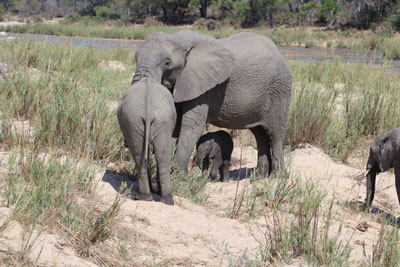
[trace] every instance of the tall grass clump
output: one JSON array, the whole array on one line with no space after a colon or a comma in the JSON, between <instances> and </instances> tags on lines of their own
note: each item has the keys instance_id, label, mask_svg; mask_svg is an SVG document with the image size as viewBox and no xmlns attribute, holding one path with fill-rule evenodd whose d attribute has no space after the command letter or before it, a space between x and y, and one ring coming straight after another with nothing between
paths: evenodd
<instances>
[{"instance_id":1,"label":"tall grass clump","mask_svg":"<svg viewBox=\"0 0 400 267\"><path fill-rule=\"evenodd\" d=\"M43 154L27 152L23 153L12 154L9 159L8 166L8 171L5 177L4 195L8 206L13 208L13 219L25 224L30 224L33 220L37 220L42 223L50 224L54 224L53 218L62 218L74 208L76 196L89 194L93 188L93 179L94 171L86 162L78 163L76 160ZM60 219L60 223L65 221ZM72 213L68 216L72 217Z\"/></svg>"},{"instance_id":2,"label":"tall grass clump","mask_svg":"<svg viewBox=\"0 0 400 267\"><path fill-rule=\"evenodd\" d=\"M35 133L33 142L44 147L52 147L75 153L81 156L88 156L97 160L114 160L120 156L123 150L123 143L115 113L121 94L129 85L129 79L133 72L133 61L128 51L121 49L107 51L97 51L93 49L79 48L68 45L57 46L16 40L18 41L1 44L0 59L10 63L13 70L10 74L11 78L9 82L0 84L2 90L0 94L1 102L0 106L4 116L16 120L30 120ZM100 63L111 60L122 61L127 67L126 71L119 72L100 68ZM4 143L10 145L11 139L4 139Z\"/></svg>"},{"instance_id":3,"label":"tall grass clump","mask_svg":"<svg viewBox=\"0 0 400 267\"><path fill-rule=\"evenodd\" d=\"M203 177L200 168L194 168L191 173L186 173L182 170L176 169L171 175L171 186L173 194L177 195L184 198L189 199L197 203L201 203L207 200L208 195L204 192L206 185L209 181L208 177Z\"/></svg>"},{"instance_id":4,"label":"tall grass clump","mask_svg":"<svg viewBox=\"0 0 400 267\"><path fill-rule=\"evenodd\" d=\"M328 199L325 192L310 180L304 181L294 177L268 180L269 186L265 184L265 180L254 181L248 190L249 201L241 203L241 216L258 217L264 218L265 226L253 228L251 232L258 245L258 249L254 258L245 255L241 258L235 260L236 264L240 262L248 266L259 266L280 265L294 258L303 257L304 261L314 266L349 266L349 259L351 248L346 241L339 240L341 229L340 222L335 227L335 231L332 227L333 221L336 215L333 210L334 199Z\"/></svg>"},{"instance_id":5,"label":"tall grass clump","mask_svg":"<svg viewBox=\"0 0 400 267\"><path fill-rule=\"evenodd\" d=\"M368 259L365 266L369 266L374 267L383 266L394 267L399 265L400 259L400 236L398 228L389 226L385 220L381 223L381 227L378 239L373 246L373 250L372 254Z\"/></svg>"},{"instance_id":6,"label":"tall grass clump","mask_svg":"<svg viewBox=\"0 0 400 267\"><path fill-rule=\"evenodd\" d=\"M294 87L292 97L291 109L289 115L288 138L291 146L296 147L302 143L320 144L324 140L328 130L333 121L333 114L335 110L335 101L338 94L332 87L324 88L319 87L317 84L302 84L302 85Z\"/></svg>"},{"instance_id":7,"label":"tall grass clump","mask_svg":"<svg viewBox=\"0 0 400 267\"><path fill-rule=\"evenodd\" d=\"M331 155L344 161L360 139L372 136L389 129L397 127L400 123L398 102L400 98L400 82L399 77L389 71L384 67L371 67L365 64L347 64L337 61L329 64L289 62L293 75L293 82L291 110L289 115L288 132L288 142L294 150L299 143L309 143L320 146Z\"/></svg>"}]
</instances>

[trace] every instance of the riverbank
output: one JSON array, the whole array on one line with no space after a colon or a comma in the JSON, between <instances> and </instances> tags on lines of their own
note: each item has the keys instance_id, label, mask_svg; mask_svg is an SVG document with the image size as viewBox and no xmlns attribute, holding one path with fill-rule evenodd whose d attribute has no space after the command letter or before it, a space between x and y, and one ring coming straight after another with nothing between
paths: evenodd
<instances>
[{"instance_id":1,"label":"riverbank","mask_svg":"<svg viewBox=\"0 0 400 267\"><path fill-rule=\"evenodd\" d=\"M144 39L152 32L159 32L174 33L185 28L193 30L210 35L216 38L223 38L242 31L247 31L254 32L269 37L279 46L286 47L286 46L308 48L333 48L338 49L369 50L382 52L384 59L400 59L400 35L382 30L377 32L352 30L342 31L334 31L323 28L300 27L294 28L279 27L275 28L260 27L248 29L234 29L233 27L225 26L212 30L208 30L203 27L194 25L178 26L173 27L160 25L116 25L89 21L84 22L72 22L74 23L63 22L55 24L43 23L35 23L20 25L16 25L0 26L0 31L19 33L42 34L57 36L64 36L117 39L140 40Z\"/></svg>"},{"instance_id":2,"label":"riverbank","mask_svg":"<svg viewBox=\"0 0 400 267\"><path fill-rule=\"evenodd\" d=\"M287 60L291 60L305 62L332 62L339 61L349 63L357 63L366 64L377 67L384 65L393 72L400 73L400 60L386 60L384 57L382 52L377 51L359 50L324 48L283 47L279 47L280 52ZM59 36L35 34L10 33L0 32L0 40L17 38L52 43L59 43L73 44L74 46L85 47L94 47L98 49L123 48L127 48L131 50L135 50L142 45L143 40L115 39L100 38L78 37Z\"/></svg>"}]
</instances>

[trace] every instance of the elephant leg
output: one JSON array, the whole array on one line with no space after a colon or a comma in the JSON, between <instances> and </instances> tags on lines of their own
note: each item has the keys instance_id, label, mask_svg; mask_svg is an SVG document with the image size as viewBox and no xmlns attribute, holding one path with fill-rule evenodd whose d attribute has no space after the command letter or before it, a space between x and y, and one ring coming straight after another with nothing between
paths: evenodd
<instances>
[{"instance_id":1,"label":"elephant leg","mask_svg":"<svg viewBox=\"0 0 400 267\"><path fill-rule=\"evenodd\" d=\"M202 171L202 175L203 177L206 176L209 168L209 156L207 155L203 160Z\"/></svg>"},{"instance_id":2,"label":"elephant leg","mask_svg":"<svg viewBox=\"0 0 400 267\"><path fill-rule=\"evenodd\" d=\"M161 189L160 178L159 169L157 166L157 174L156 178L157 182L157 194L160 195L161 193Z\"/></svg>"},{"instance_id":3,"label":"elephant leg","mask_svg":"<svg viewBox=\"0 0 400 267\"><path fill-rule=\"evenodd\" d=\"M161 195L160 201L165 204L170 205L174 205L173 195L172 194L170 180L170 166L173 149L172 148L172 140L171 136L172 134L167 131L163 132L161 129L161 133L156 136L154 140L154 150L156 157L157 167L158 171L159 185L160 197Z\"/></svg>"},{"instance_id":4,"label":"elephant leg","mask_svg":"<svg viewBox=\"0 0 400 267\"><path fill-rule=\"evenodd\" d=\"M270 139L263 128L259 126L254 128L250 129L251 131L254 135L256 139L257 145L258 155L257 168L260 173L264 176L268 175L270 170L271 162Z\"/></svg>"},{"instance_id":5,"label":"elephant leg","mask_svg":"<svg viewBox=\"0 0 400 267\"><path fill-rule=\"evenodd\" d=\"M372 203L374 198L376 179L376 172L375 167L371 169L370 170L367 175L367 192L365 202L368 208L369 207L373 204ZM397 183L397 178L396 180L396 185ZM396 188L397 190L397 185Z\"/></svg>"},{"instance_id":6,"label":"elephant leg","mask_svg":"<svg viewBox=\"0 0 400 267\"><path fill-rule=\"evenodd\" d=\"M271 137L271 147L272 159L272 163L270 174L271 176L276 174L276 173L282 166L284 159L284 134L280 135L282 136L278 136L276 135Z\"/></svg>"},{"instance_id":7,"label":"elephant leg","mask_svg":"<svg viewBox=\"0 0 400 267\"><path fill-rule=\"evenodd\" d=\"M399 159L396 159L394 163L395 180L396 191L397 193L399 203L400 205L400 164Z\"/></svg>"},{"instance_id":8,"label":"elephant leg","mask_svg":"<svg viewBox=\"0 0 400 267\"><path fill-rule=\"evenodd\" d=\"M221 175L222 173L222 182L228 182L229 180L229 170L230 160L224 160L222 165L220 169Z\"/></svg>"},{"instance_id":9,"label":"elephant leg","mask_svg":"<svg viewBox=\"0 0 400 267\"><path fill-rule=\"evenodd\" d=\"M144 164L140 163L138 165L137 171L138 177L138 190L135 196L135 199L138 200L152 201L153 199L152 195L151 195L149 182L147 168ZM136 163L140 162L141 160L141 156L137 156L135 161Z\"/></svg>"},{"instance_id":10,"label":"elephant leg","mask_svg":"<svg viewBox=\"0 0 400 267\"><path fill-rule=\"evenodd\" d=\"M209 108L206 100L209 94L205 93L197 99L192 101L188 101L183 108L183 112L181 128L174 160L175 164L187 173L190 156L198 140L203 133L204 127L206 123Z\"/></svg>"}]
</instances>

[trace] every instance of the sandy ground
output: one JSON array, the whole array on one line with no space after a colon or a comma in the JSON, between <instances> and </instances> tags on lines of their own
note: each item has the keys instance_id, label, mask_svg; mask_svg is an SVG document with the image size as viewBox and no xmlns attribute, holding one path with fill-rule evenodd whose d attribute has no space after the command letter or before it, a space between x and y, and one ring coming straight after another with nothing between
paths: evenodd
<instances>
[{"instance_id":1,"label":"sandy ground","mask_svg":"<svg viewBox=\"0 0 400 267\"><path fill-rule=\"evenodd\" d=\"M265 226L263 220L255 220L250 223L237 219L231 219L226 216L228 207L232 205L238 184L236 180L240 175L239 190L250 183L247 177L256 164L256 149L249 147L235 148L231 168L231 181L227 183L208 183L206 191L209 197L203 205L197 205L188 200L175 196L175 206L167 206L159 202L150 202L136 201L129 199L122 205L120 219L117 227L127 242L127 249L134 260L133 265L151 265L158 263L187 266L227 266L245 253L251 258L255 255L258 245L254 237L260 234ZM309 145L305 145L288 155L286 161L290 163L290 173L315 182L328 192L328 197L334 197L338 204L335 207L338 218L331 227L331 231L334 235L341 224L343 228L340 239L354 247L350 257L354 260L363 260L363 243L367 255L371 255L373 246L378 238L380 226L378 215L352 211L341 204L362 202L365 196L365 180L363 176L364 171L334 161L320 149ZM79 257L63 238L44 230L39 236L33 247L30 258L37 260L38 265L49 266L95 266L95 264ZM108 207L113 203L118 189L125 177L113 172L102 169L96 174L97 190L95 197L87 202L100 208ZM377 194L374 203L375 211L382 210L388 211L389 207L393 207L390 211L394 216L400 214L394 184L394 175L389 172L377 176ZM18 223L12 221L4 231L0 232L0 248L16 251L20 248L24 231ZM11 212L9 208L0 207L0 226ZM287 266L296 266L302 263L301 259L296 259ZM0 156L5 163L8 152L1 152ZM365 231L357 230L359 224L367 226ZM102 245L113 245L111 240ZM243 167L239 173L239 166ZM4 175L4 168L0 175ZM133 184L127 180L129 186Z\"/></svg>"}]
</instances>

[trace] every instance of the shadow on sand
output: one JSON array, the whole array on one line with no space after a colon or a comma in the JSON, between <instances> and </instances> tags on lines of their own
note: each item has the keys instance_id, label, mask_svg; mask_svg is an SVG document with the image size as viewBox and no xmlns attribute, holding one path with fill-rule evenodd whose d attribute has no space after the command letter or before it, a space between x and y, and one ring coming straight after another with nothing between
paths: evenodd
<instances>
[{"instance_id":1,"label":"shadow on sand","mask_svg":"<svg viewBox=\"0 0 400 267\"><path fill-rule=\"evenodd\" d=\"M101 180L108 183L113 187L116 192L119 192L122 184L124 181L127 185L127 186L131 191L129 198L134 199L138 188L138 184L132 180L128 179L128 175L114 171L110 170L106 170L106 171ZM240 179L241 180L249 178L254 174L255 168L249 168L245 167L243 168L230 171L230 175L229 176L230 180L236 180ZM152 193L153 200L157 202L160 201L160 196L156 194Z\"/></svg>"},{"instance_id":2,"label":"shadow on sand","mask_svg":"<svg viewBox=\"0 0 400 267\"><path fill-rule=\"evenodd\" d=\"M244 167L240 169L237 169L230 171L230 175L229 176L230 180L236 180L240 179L240 180L248 178L250 178L253 174L255 170L255 168L250 168Z\"/></svg>"},{"instance_id":3,"label":"shadow on sand","mask_svg":"<svg viewBox=\"0 0 400 267\"><path fill-rule=\"evenodd\" d=\"M378 214L384 217L391 226L396 226L400 228L400 217L398 218L391 214L386 212L383 210L377 207L371 207L369 210L370 213L374 214ZM358 201L351 201L353 202L348 202L348 205L350 205L350 207L354 208L360 211L367 212L368 210L364 202Z\"/></svg>"},{"instance_id":4,"label":"shadow on sand","mask_svg":"<svg viewBox=\"0 0 400 267\"><path fill-rule=\"evenodd\" d=\"M129 180L125 174L109 170L106 170L106 171L102 178L102 181L108 183L113 187L116 192L120 192L120 189L123 182L126 182L127 186L127 189L131 189L130 196L131 199L135 199L135 196L138 188L138 184L137 183L130 180ZM152 195L154 201L159 202L160 200L160 196L157 196L159 195L153 193Z\"/></svg>"}]
</instances>

